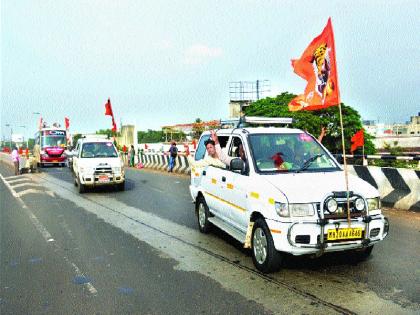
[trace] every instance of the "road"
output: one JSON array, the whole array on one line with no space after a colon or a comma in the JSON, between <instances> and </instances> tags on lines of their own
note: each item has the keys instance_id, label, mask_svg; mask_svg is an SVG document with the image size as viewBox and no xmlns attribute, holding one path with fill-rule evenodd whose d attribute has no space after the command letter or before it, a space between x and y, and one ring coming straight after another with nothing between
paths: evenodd
<instances>
[{"instance_id":1,"label":"road","mask_svg":"<svg viewBox=\"0 0 420 315\"><path fill-rule=\"evenodd\" d=\"M0 163L1 218L0 314L50 313L81 314L267 314L278 313L301 314L367 313L376 314L420 314L420 214L390 209L383 210L391 222L390 236L383 242L376 245L372 255L367 261L355 265L348 262L345 255L327 255L317 259L288 257L280 272L267 276L257 272L253 266L249 251L242 248L240 244L218 229L208 235L199 234L188 188L188 178L178 175L131 169L127 170L127 190L123 192L102 189L79 195L67 168L46 168L39 174L30 174L12 177L10 168Z\"/></svg>"}]
</instances>

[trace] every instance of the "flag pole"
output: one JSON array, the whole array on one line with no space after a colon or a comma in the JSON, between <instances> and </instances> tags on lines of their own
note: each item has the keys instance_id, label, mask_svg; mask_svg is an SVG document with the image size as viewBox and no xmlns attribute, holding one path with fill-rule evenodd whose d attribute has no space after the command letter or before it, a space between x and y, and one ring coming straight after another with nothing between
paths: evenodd
<instances>
[{"instance_id":1,"label":"flag pole","mask_svg":"<svg viewBox=\"0 0 420 315\"><path fill-rule=\"evenodd\" d=\"M345 149L344 132L342 114L341 104L340 102L339 107L340 120L342 139L342 145L343 153L344 167L345 179L346 187L347 207L347 216L348 224L350 227L350 210L349 193L348 174L347 164L346 157Z\"/></svg>"}]
</instances>

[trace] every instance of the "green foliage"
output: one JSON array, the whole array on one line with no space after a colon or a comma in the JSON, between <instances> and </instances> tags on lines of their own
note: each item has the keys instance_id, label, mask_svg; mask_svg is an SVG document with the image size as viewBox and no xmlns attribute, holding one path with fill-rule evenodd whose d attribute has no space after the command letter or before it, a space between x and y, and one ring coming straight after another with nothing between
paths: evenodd
<instances>
[{"instance_id":1,"label":"green foliage","mask_svg":"<svg viewBox=\"0 0 420 315\"><path fill-rule=\"evenodd\" d=\"M34 146L35 142L35 139L31 138L29 138L28 141L28 148L32 150Z\"/></svg>"},{"instance_id":2,"label":"green foliage","mask_svg":"<svg viewBox=\"0 0 420 315\"><path fill-rule=\"evenodd\" d=\"M314 111L304 111L290 112L288 108L288 103L296 96L288 92L284 92L273 99L270 97L256 101L244 109L246 115L251 116L280 117L290 117L294 119L293 127L298 129L305 130L309 133L317 137L320 135L322 127L327 127L327 132L322 140L322 144L328 148L332 153L337 154L342 153L342 149L341 132L339 110L338 106L330 107L326 109ZM351 142L351 138L356 132L362 128L361 118L358 112L349 106L342 103L343 124L346 152L350 152ZM375 153L375 148L370 136L365 133L365 154L371 154ZM355 154L361 154L361 148L356 150Z\"/></svg>"},{"instance_id":3,"label":"green foliage","mask_svg":"<svg viewBox=\"0 0 420 315\"><path fill-rule=\"evenodd\" d=\"M414 161L394 160L374 160L369 164L382 167L410 168L416 168L418 165L418 161ZM402 147L398 146L398 141L393 141L393 145L389 143L385 142L384 145L384 150L390 154L390 155L397 156L403 156L404 151Z\"/></svg>"},{"instance_id":4,"label":"green foliage","mask_svg":"<svg viewBox=\"0 0 420 315\"><path fill-rule=\"evenodd\" d=\"M137 132L138 138L138 143L156 143L165 141L165 136L163 130L157 131L149 129L145 132L146 131L139 131Z\"/></svg>"},{"instance_id":5,"label":"green foliage","mask_svg":"<svg viewBox=\"0 0 420 315\"><path fill-rule=\"evenodd\" d=\"M194 139L199 139L201 135L205 129L205 127L201 119L197 117L193 125L192 130L192 135Z\"/></svg>"},{"instance_id":6,"label":"green foliage","mask_svg":"<svg viewBox=\"0 0 420 315\"><path fill-rule=\"evenodd\" d=\"M120 137L120 133L119 132L115 133L115 136L114 133L112 130L113 129L101 129L95 132L97 134L106 135L110 138L114 136L118 137L119 135Z\"/></svg>"}]
</instances>

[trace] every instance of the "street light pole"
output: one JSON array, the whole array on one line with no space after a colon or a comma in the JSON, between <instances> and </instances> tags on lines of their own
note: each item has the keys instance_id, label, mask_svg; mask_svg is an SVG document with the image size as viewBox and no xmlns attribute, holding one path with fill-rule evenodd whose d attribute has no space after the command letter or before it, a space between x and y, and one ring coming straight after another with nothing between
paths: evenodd
<instances>
[{"instance_id":1,"label":"street light pole","mask_svg":"<svg viewBox=\"0 0 420 315\"><path fill-rule=\"evenodd\" d=\"M26 148L29 149L28 146L28 142L29 138L28 140L29 137L25 137L24 135L24 138L26 138ZM25 129L25 134L26 132L26 126L25 125L21 125L20 127Z\"/></svg>"},{"instance_id":2,"label":"street light pole","mask_svg":"<svg viewBox=\"0 0 420 315\"><path fill-rule=\"evenodd\" d=\"M6 127L10 127L10 150L12 150L12 133L13 133L11 124L5 124Z\"/></svg>"}]
</instances>

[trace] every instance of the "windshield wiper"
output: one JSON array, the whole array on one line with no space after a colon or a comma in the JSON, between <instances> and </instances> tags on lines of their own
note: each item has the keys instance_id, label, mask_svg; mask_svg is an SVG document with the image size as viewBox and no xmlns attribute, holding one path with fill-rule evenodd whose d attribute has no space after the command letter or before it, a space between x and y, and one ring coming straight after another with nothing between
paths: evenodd
<instances>
[{"instance_id":1,"label":"windshield wiper","mask_svg":"<svg viewBox=\"0 0 420 315\"><path fill-rule=\"evenodd\" d=\"M311 164L316 160L321 157L325 155L326 154L316 154L304 162L304 163L300 169L295 172L298 173L307 169L308 169Z\"/></svg>"}]
</instances>

